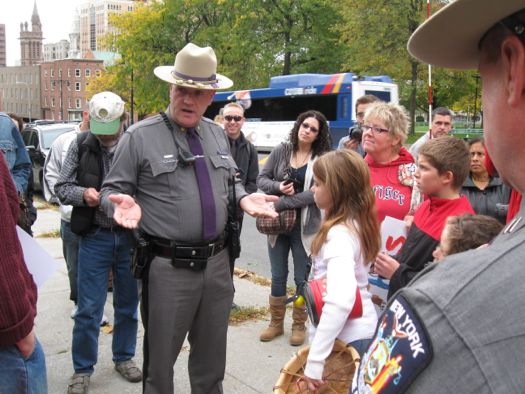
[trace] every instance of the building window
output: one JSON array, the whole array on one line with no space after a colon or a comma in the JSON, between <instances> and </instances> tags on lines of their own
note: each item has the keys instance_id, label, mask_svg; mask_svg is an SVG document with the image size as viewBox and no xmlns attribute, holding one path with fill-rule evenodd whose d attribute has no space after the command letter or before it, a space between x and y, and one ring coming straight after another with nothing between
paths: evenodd
<instances>
[{"instance_id":1,"label":"building window","mask_svg":"<svg viewBox=\"0 0 525 394\"><path fill-rule=\"evenodd\" d=\"M51 107L55 107L55 99L53 98L51 98Z\"/></svg>"},{"instance_id":2,"label":"building window","mask_svg":"<svg viewBox=\"0 0 525 394\"><path fill-rule=\"evenodd\" d=\"M54 69L51 69L50 72L50 76L53 77L54 77Z\"/></svg>"},{"instance_id":3,"label":"building window","mask_svg":"<svg viewBox=\"0 0 525 394\"><path fill-rule=\"evenodd\" d=\"M44 97L44 107L47 107L48 106L47 97Z\"/></svg>"},{"instance_id":4,"label":"building window","mask_svg":"<svg viewBox=\"0 0 525 394\"><path fill-rule=\"evenodd\" d=\"M90 77L91 75L91 70L88 68L86 68L85 71L85 75L86 77Z\"/></svg>"},{"instance_id":5,"label":"building window","mask_svg":"<svg viewBox=\"0 0 525 394\"><path fill-rule=\"evenodd\" d=\"M51 91L54 91L55 86L55 82L53 80L51 83Z\"/></svg>"},{"instance_id":6,"label":"building window","mask_svg":"<svg viewBox=\"0 0 525 394\"><path fill-rule=\"evenodd\" d=\"M98 78L101 74L101 70L99 69L97 69L95 73Z\"/></svg>"},{"instance_id":7,"label":"building window","mask_svg":"<svg viewBox=\"0 0 525 394\"><path fill-rule=\"evenodd\" d=\"M81 89L81 83L79 82L75 82L75 89L76 91L80 91Z\"/></svg>"},{"instance_id":8,"label":"building window","mask_svg":"<svg viewBox=\"0 0 525 394\"><path fill-rule=\"evenodd\" d=\"M71 77L71 71L68 67L67 74L68 75L66 76Z\"/></svg>"},{"instance_id":9,"label":"building window","mask_svg":"<svg viewBox=\"0 0 525 394\"><path fill-rule=\"evenodd\" d=\"M46 68L44 71L44 76L47 77L48 75L48 71Z\"/></svg>"},{"instance_id":10,"label":"building window","mask_svg":"<svg viewBox=\"0 0 525 394\"><path fill-rule=\"evenodd\" d=\"M80 77L81 75L81 70L79 69L75 69L75 77Z\"/></svg>"},{"instance_id":11,"label":"building window","mask_svg":"<svg viewBox=\"0 0 525 394\"><path fill-rule=\"evenodd\" d=\"M59 77L62 77L62 71L63 70L59 69L58 74Z\"/></svg>"},{"instance_id":12,"label":"building window","mask_svg":"<svg viewBox=\"0 0 525 394\"><path fill-rule=\"evenodd\" d=\"M77 97L76 102L76 108L79 109L81 108L81 99L78 99Z\"/></svg>"}]
</instances>

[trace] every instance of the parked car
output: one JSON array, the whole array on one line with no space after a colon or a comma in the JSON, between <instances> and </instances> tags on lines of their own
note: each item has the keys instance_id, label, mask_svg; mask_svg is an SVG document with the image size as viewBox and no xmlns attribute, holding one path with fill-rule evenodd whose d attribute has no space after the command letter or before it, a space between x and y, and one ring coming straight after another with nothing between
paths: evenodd
<instances>
[{"instance_id":1,"label":"parked car","mask_svg":"<svg viewBox=\"0 0 525 394\"><path fill-rule=\"evenodd\" d=\"M25 128L22 133L23 139L32 162L33 175L34 179L34 187L35 191L42 191L43 173L43 168L46 157L52 144L59 135L68 132L78 131L79 129L78 125L74 123L54 123L50 124L31 125Z\"/></svg>"}]
</instances>

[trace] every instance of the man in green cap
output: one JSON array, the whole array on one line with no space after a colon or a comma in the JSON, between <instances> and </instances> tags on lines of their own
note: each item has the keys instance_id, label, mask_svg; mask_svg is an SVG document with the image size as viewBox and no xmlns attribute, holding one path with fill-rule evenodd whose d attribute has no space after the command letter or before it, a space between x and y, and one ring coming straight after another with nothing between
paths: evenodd
<instances>
[{"instance_id":1,"label":"man in green cap","mask_svg":"<svg viewBox=\"0 0 525 394\"><path fill-rule=\"evenodd\" d=\"M117 371L129 382L138 382L142 380L142 373L132 359L135 355L138 319L137 315L138 295L137 283L130 269L130 232L119 225L102 211L99 202L99 192L112 164L114 153L123 131L126 115L123 101L119 96L111 92L103 92L94 95L89 104L89 124L90 132L80 133L70 146L62 167L59 178L55 185L55 193L63 204L72 205L71 226L72 231L80 236L78 262L78 305L73 332L72 355L75 372L70 381L67 394L87 393L91 374L97 361L99 324L103 314L107 293L107 279L110 271L113 271L114 289L113 297L114 303L113 360Z\"/></svg>"}]
</instances>

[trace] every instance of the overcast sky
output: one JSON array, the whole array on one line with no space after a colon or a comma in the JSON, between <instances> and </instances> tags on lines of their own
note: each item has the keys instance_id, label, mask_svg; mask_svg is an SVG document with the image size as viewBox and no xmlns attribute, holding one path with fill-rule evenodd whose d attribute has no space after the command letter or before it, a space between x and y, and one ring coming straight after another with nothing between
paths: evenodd
<instances>
[{"instance_id":1,"label":"overcast sky","mask_svg":"<svg viewBox=\"0 0 525 394\"><path fill-rule=\"evenodd\" d=\"M44 44L60 41L62 39L69 39L68 35L70 31L75 8L86 0L36 0L37 8L42 25ZM27 21L29 26L29 30L31 30L31 18L35 0L1 0L0 24L6 24L6 47L7 65L12 66L19 64L20 56L20 45L18 40L20 31L20 23Z\"/></svg>"}]
</instances>

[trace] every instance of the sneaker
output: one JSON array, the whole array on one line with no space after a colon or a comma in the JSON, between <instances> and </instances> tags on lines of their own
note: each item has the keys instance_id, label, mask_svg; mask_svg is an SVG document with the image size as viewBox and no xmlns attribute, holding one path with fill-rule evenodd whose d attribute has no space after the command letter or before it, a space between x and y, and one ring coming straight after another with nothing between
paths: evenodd
<instances>
[{"instance_id":1,"label":"sneaker","mask_svg":"<svg viewBox=\"0 0 525 394\"><path fill-rule=\"evenodd\" d=\"M76 315L78 310L78 306L76 304L73 309L71 311L70 315L71 319L74 319Z\"/></svg>"},{"instance_id":2,"label":"sneaker","mask_svg":"<svg viewBox=\"0 0 525 394\"><path fill-rule=\"evenodd\" d=\"M138 382L142 381L143 376L141 370L138 368L133 360L126 360L128 361L119 362L115 363L115 368L120 375L130 382Z\"/></svg>"},{"instance_id":3,"label":"sneaker","mask_svg":"<svg viewBox=\"0 0 525 394\"><path fill-rule=\"evenodd\" d=\"M90 380L90 375L83 373L74 373L72 376L68 385L68 389L67 394L87 394L89 386Z\"/></svg>"},{"instance_id":4,"label":"sneaker","mask_svg":"<svg viewBox=\"0 0 525 394\"><path fill-rule=\"evenodd\" d=\"M109 324L109 320L107 316L104 314L103 314L100 324L101 327Z\"/></svg>"}]
</instances>

